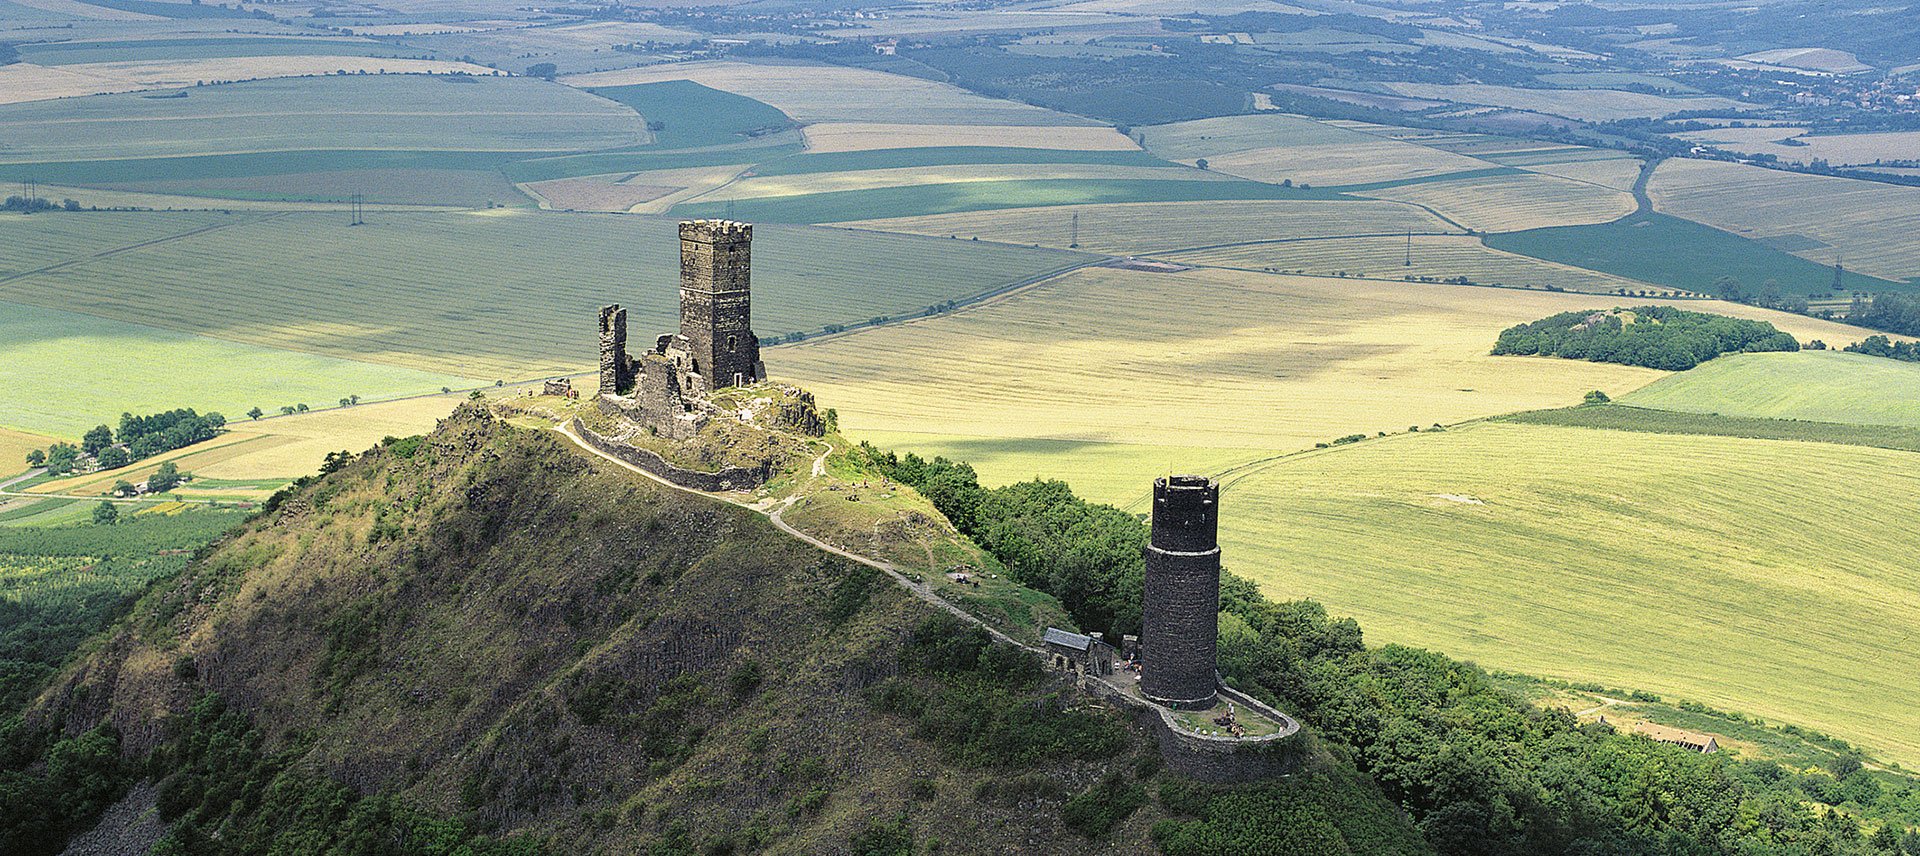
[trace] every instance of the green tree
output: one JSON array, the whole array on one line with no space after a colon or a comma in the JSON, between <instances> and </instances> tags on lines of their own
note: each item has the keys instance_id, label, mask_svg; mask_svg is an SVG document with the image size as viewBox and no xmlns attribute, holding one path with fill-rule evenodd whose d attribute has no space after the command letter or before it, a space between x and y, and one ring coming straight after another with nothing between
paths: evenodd
<instances>
[{"instance_id":1,"label":"green tree","mask_svg":"<svg viewBox=\"0 0 1920 856\"><path fill-rule=\"evenodd\" d=\"M132 460L130 454L125 450L116 446L110 446L101 450L97 456L97 460L101 469L116 469L128 465Z\"/></svg>"},{"instance_id":2,"label":"green tree","mask_svg":"<svg viewBox=\"0 0 1920 856\"><path fill-rule=\"evenodd\" d=\"M39 449L33 449L26 453L26 461L30 467L38 467L42 466L46 463L47 457L45 452Z\"/></svg>"},{"instance_id":3,"label":"green tree","mask_svg":"<svg viewBox=\"0 0 1920 856\"><path fill-rule=\"evenodd\" d=\"M136 495L136 487L131 483L125 480L117 480L111 491L112 495L119 497L130 497Z\"/></svg>"},{"instance_id":4,"label":"green tree","mask_svg":"<svg viewBox=\"0 0 1920 856\"><path fill-rule=\"evenodd\" d=\"M1610 398L1607 394L1600 390L1592 390L1585 394L1583 401L1588 405L1609 403Z\"/></svg>"},{"instance_id":5,"label":"green tree","mask_svg":"<svg viewBox=\"0 0 1920 856\"><path fill-rule=\"evenodd\" d=\"M63 475L71 472L75 469L80 449L72 444L64 443L56 443L47 450L45 465L49 473L55 475Z\"/></svg>"},{"instance_id":6,"label":"green tree","mask_svg":"<svg viewBox=\"0 0 1920 856\"><path fill-rule=\"evenodd\" d=\"M119 513L116 505L109 501L102 501L94 507L92 514L92 522L97 525L112 525L118 521Z\"/></svg>"},{"instance_id":7,"label":"green tree","mask_svg":"<svg viewBox=\"0 0 1920 856\"><path fill-rule=\"evenodd\" d=\"M174 489L184 480L175 463L170 461L161 464L156 472L150 476L147 482L148 492L153 493L163 493Z\"/></svg>"},{"instance_id":8,"label":"green tree","mask_svg":"<svg viewBox=\"0 0 1920 856\"><path fill-rule=\"evenodd\" d=\"M294 407L295 411L303 413L310 410L309 406L304 403L297 403Z\"/></svg>"},{"instance_id":9,"label":"green tree","mask_svg":"<svg viewBox=\"0 0 1920 856\"><path fill-rule=\"evenodd\" d=\"M290 405L279 407L280 413L284 416L290 416L297 412L297 407Z\"/></svg>"},{"instance_id":10,"label":"green tree","mask_svg":"<svg viewBox=\"0 0 1920 856\"><path fill-rule=\"evenodd\" d=\"M551 80L557 75L557 65L548 61L529 66L526 71L527 76Z\"/></svg>"},{"instance_id":11,"label":"green tree","mask_svg":"<svg viewBox=\"0 0 1920 856\"><path fill-rule=\"evenodd\" d=\"M109 426L102 424L86 432L83 436L81 447L88 455L98 455L100 451L112 445L113 441L113 431Z\"/></svg>"},{"instance_id":12,"label":"green tree","mask_svg":"<svg viewBox=\"0 0 1920 856\"><path fill-rule=\"evenodd\" d=\"M248 411L246 415L253 420L258 420L264 415L264 411L260 407L256 406Z\"/></svg>"},{"instance_id":13,"label":"green tree","mask_svg":"<svg viewBox=\"0 0 1920 856\"><path fill-rule=\"evenodd\" d=\"M1204 158L1200 158L1196 160L1196 167L1201 170L1208 170L1209 166L1208 160Z\"/></svg>"}]
</instances>

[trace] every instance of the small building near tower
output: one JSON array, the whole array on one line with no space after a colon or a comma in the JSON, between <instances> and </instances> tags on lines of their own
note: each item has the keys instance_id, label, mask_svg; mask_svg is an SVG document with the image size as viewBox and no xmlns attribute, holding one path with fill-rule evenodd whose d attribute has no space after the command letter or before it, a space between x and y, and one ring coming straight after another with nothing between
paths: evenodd
<instances>
[{"instance_id":1,"label":"small building near tower","mask_svg":"<svg viewBox=\"0 0 1920 856\"><path fill-rule=\"evenodd\" d=\"M1112 646L1093 636L1076 633L1062 629L1049 627L1043 632L1042 643L1049 657L1049 664L1058 671L1068 671L1094 675L1111 675L1114 671L1115 652Z\"/></svg>"}]
</instances>

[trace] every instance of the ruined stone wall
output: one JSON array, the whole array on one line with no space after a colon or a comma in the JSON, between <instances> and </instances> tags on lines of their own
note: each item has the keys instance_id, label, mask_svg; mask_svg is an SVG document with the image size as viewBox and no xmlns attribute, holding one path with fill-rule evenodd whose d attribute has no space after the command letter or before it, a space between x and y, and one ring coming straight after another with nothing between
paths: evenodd
<instances>
[{"instance_id":1,"label":"ruined stone wall","mask_svg":"<svg viewBox=\"0 0 1920 856\"><path fill-rule=\"evenodd\" d=\"M1251 738L1216 737L1191 733L1176 726L1171 711L1136 698L1100 679L1083 678L1080 685L1093 695L1130 713L1137 723L1153 732L1165 767L1182 776L1209 783L1231 783L1255 781L1289 775L1302 769L1311 755L1310 736L1298 730ZM1293 722L1269 706L1221 686L1220 692L1237 703L1257 710L1279 722Z\"/></svg>"},{"instance_id":2,"label":"ruined stone wall","mask_svg":"<svg viewBox=\"0 0 1920 856\"><path fill-rule=\"evenodd\" d=\"M1177 708L1199 708L1212 705L1217 688L1216 653L1221 556L1217 544L1218 484L1200 476L1175 476L1155 480L1152 535L1145 552L1142 637L1142 692L1151 699Z\"/></svg>"},{"instance_id":3,"label":"ruined stone wall","mask_svg":"<svg viewBox=\"0 0 1920 856\"><path fill-rule=\"evenodd\" d=\"M627 311L618 304L601 307L599 315L599 370L600 392L604 394L624 395L634 386L634 364L627 352Z\"/></svg>"},{"instance_id":4,"label":"ruined stone wall","mask_svg":"<svg viewBox=\"0 0 1920 856\"><path fill-rule=\"evenodd\" d=\"M750 490L766 483L773 475L772 467L763 464L757 467L731 467L713 472L688 469L672 464L654 452L602 436L590 430L576 417L570 424L570 429L592 447L682 487L711 492L734 490Z\"/></svg>"},{"instance_id":5,"label":"ruined stone wall","mask_svg":"<svg viewBox=\"0 0 1920 856\"><path fill-rule=\"evenodd\" d=\"M707 422L704 417L692 414L689 400L680 386L674 366L664 357L650 352L640 362L640 376L636 385L634 398L637 410L633 417L643 425L652 428L656 434L677 440L692 439Z\"/></svg>"}]
</instances>

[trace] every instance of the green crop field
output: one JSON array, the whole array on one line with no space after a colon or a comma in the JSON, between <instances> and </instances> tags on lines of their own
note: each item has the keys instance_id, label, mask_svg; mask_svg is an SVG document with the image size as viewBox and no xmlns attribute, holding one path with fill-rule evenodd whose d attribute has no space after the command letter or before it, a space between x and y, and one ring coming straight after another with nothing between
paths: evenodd
<instances>
[{"instance_id":1,"label":"green crop field","mask_svg":"<svg viewBox=\"0 0 1920 856\"><path fill-rule=\"evenodd\" d=\"M632 108L648 120L663 125L655 132L657 146L661 148L689 148L754 142L758 138L794 127L793 120L772 106L741 95L713 89L685 79L657 83L589 89L593 94Z\"/></svg>"},{"instance_id":2,"label":"green crop field","mask_svg":"<svg viewBox=\"0 0 1920 856\"><path fill-rule=\"evenodd\" d=\"M582 371L595 362L594 313L610 301L629 305L638 339L673 327L678 245L672 220L624 216L495 211L451 214L373 214L364 226L350 227L343 217L317 214L233 215L225 227L209 232L204 214L112 213L37 215L0 221L1 246L36 242L41 230L53 229L70 242L73 222L106 224L124 218L180 219L174 239L147 238L68 249L73 262L49 271L0 279L0 298L256 345L387 364L482 380ZM855 231L764 226L756 234L755 328L767 336L923 311L930 305L971 296L1082 262L1084 255ZM343 388L327 401L357 391ZM90 283L115 283L108 291Z\"/></svg>"},{"instance_id":3,"label":"green crop field","mask_svg":"<svg viewBox=\"0 0 1920 856\"><path fill-rule=\"evenodd\" d=\"M188 157L0 164L0 181L78 186L115 191L169 194L204 199L197 207L215 207L221 199L283 202L342 202L358 192L368 204L445 205L479 207L489 201L501 204L525 204L526 200L503 176L503 170L518 159L539 153L332 150L272 152Z\"/></svg>"},{"instance_id":4,"label":"green crop field","mask_svg":"<svg viewBox=\"0 0 1920 856\"><path fill-rule=\"evenodd\" d=\"M1920 189L1855 179L1799 174L1718 161L1671 159L1657 167L1648 190L1658 210L1773 243L1785 242L1781 248L1818 263L1830 264L1836 259L1864 273L1894 280L1920 279Z\"/></svg>"},{"instance_id":5,"label":"green crop field","mask_svg":"<svg viewBox=\"0 0 1920 856\"><path fill-rule=\"evenodd\" d=\"M1124 179L1039 179L971 182L831 192L730 202L702 202L675 206L673 214L691 217L715 217L728 215L747 220L794 223L824 223L882 218L909 217L993 209L1086 204L1215 200L1310 199L1338 198L1327 191L1288 188L1248 181L1207 181Z\"/></svg>"},{"instance_id":6,"label":"green crop field","mask_svg":"<svg viewBox=\"0 0 1920 856\"><path fill-rule=\"evenodd\" d=\"M1804 351L1792 353L1728 355L1654 383L1621 400L1625 403L1654 409L1739 416L1920 427L1920 364L1836 351Z\"/></svg>"},{"instance_id":7,"label":"green crop field","mask_svg":"<svg viewBox=\"0 0 1920 856\"><path fill-rule=\"evenodd\" d=\"M154 412L181 407L220 411L236 421L253 405L271 411L290 404L328 405L353 394L369 399L433 392L444 386L477 386L480 381L450 374L263 347L93 316L15 303L0 303L0 365L7 366L7 382L0 386L0 426L73 439L98 423L115 423L121 411ZM225 315L224 306L178 295L172 301L181 308L196 306L211 316ZM75 295L81 302L113 300L111 294ZM16 462L8 460L0 471L14 471Z\"/></svg>"},{"instance_id":8,"label":"green crop field","mask_svg":"<svg viewBox=\"0 0 1920 856\"><path fill-rule=\"evenodd\" d=\"M1719 229L1655 212L1647 216L1636 215L1603 224L1538 229L1485 236L1489 247L1670 287L1711 294L1720 278L1731 277L1752 292L1768 281L1777 282L1786 293L1826 293L1832 291L1833 269ZM1868 291L1903 290L1910 287L1848 271L1842 289Z\"/></svg>"},{"instance_id":9,"label":"green crop field","mask_svg":"<svg viewBox=\"0 0 1920 856\"><path fill-rule=\"evenodd\" d=\"M1634 292L1649 290L1648 284L1490 249L1477 237L1461 235L1420 235L1285 241L1243 245L1168 255L1167 259L1188 264L1263 270L1295 271L1315 275L1368 276L1379 279L1425 278L1440 279L1464 278L1474 284L1527 288L1555 287L1571 291L1610 292L1623 288Z\"/></svg>"},{"instance_id":10,"label":"green crop field","mask_svg":"<svg viewBox=\"0 0 1920 856\"><path fill-rule=\"evenodd\" d=\"M1833 443L1920 452L1920 428L1886 425L1840 423L1663 410L1620 404L1602 404L1510 414L1496 419L1509 422L1673 434L1685 434Z\"/></svg>"},{"instance_id":11,"label":"green crop field","mask_svg":"<svg viewBox=\"0 0 1920 856\"><path fill-rule=\"evenodd\" d=\"M1814 728L1860 743L1902 764L1920 762L1920 652L1910 642L1920 631L1920 617L1909 606L1920 593L1920 574L1906 558L1917 548L1907 512L1920 498L1920 472L1912 453L1844 445L1481 422L1440 433L1393 436L1288 458L1229 482L1222 499L1222 539L1227 565L1279 597L1311 597L1361 621L1373 643L1400 642L1433 648L1495 668L1651 691ZM1845 509L1846 525L1834 526L1834 509Z\"/></svg>"},{"instance_id":12,"label":"green crop field","mask_svg":"<svg viewBox=\"0 0 1920 856\"><path fill-rule=\"evenodd\" d=\"M317 56L420 57L427 52L420 49L368 40L276 37L189 37L185 38L153 38L109 41L101 40L38 43L19 46L24 60L41 65L62 65L88 63L254 56Z\"/></svg>"},{"instance_id":13,"label":"green crop field","mask_svg":"<svg viewBox=\"0 0 1920 856\"><path fill-rule=\"evenodd\" d=\"M1144 254L1245 243L1263 243L1277 240L1459 231L1423 209L1401 203L1367 200L1308 200L1292 201L1236 201L1225 205L1213 202L1132 203L992 210L928 216L856 221L850 224L868 228L965 239L1062 247L1077 243L1086 250L1119 254Z\"/></svg>"},{"instance_id":14,"label":"green crop field","mask_svg":"<svg viewBox=\"0 0 1920 856\"><path fill-rule=\"evenodd\" d=\"M407 75L362 76L278 79L192 88L187 98L152 98L134 93L0 105L0 124L8 128L8 146L3 156L8 162L67 161L101 158L141 158L320 149L516 151L578 151L636 145L649 141L642 117L626 107L565 86L526 78ZM449 120L460 122L458 134L448 133Z\"/></svg>"}]
</instances>

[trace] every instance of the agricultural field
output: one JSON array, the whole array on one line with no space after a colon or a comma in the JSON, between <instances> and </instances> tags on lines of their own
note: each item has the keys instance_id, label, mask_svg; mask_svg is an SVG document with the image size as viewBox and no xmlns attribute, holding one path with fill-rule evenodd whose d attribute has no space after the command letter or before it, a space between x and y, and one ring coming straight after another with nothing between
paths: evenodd
<instances>
[{"instance_id":1,"label":"agricultural field","mask_svg":"<svg viewBox=\"0 0 1920 856\"><path fill-rule=\"evenodd\" d=\"M1806 163L1818 158L1836 166L1871 164L1877 161L1920 160L1920 131L1898 131L1845 134L1806 135L1804 128L1790 127L1728 128L1679 133L1674 136L1737 152L1752 154L1771 154L1784 161ZM1791 140L1794 144L1782 144L1782 140Z\"/></svg>"},{"instance_id":2,"label":"agricultural field","mask_svg":"<svg viewBox=\"0 0 1920 856\"><path fill-rule=\"evenodd\" d=\"M338 216L313 214L235 215L225 227L206 232L208 215L94 213L27 217L6 221L3 245L34 241L42 228L59 228L66 218L183 219L172 239L143 238L72 250L70 264L0 280L0 299L198 335L265 349L282 349L355 362L369 370L432 373L411 386L417 391L464 385L441 377L514 380L586 370L595 360L593 320L597 307L616 300L630 307L636 332L673 328L678 247L673 220L653 218L498 210L455 214L384 214L354 228ZM833 229L793 228L767 224L756 230L756 327L766 337L924 310L928 306L979 294L1083 262L1079 254ZM259 388L262 378L234 366L270 369L279 351L263 351L262 359L218 361L238 389ZM33 336L30 323L16 326L24 347L58 350L53 367L86 349ZM337 388L330 380L316 405L350 394L377 395L372 389ZM100 341L103 361L134 350L110 346L129 332ZM170 394L156 403L171 407L189 404ZM116 282L110 294L84 284ZM154 364L152 372L178 371L171 364ZM269 407L294 401L240 401Z\"/></svg>"},{"instance_id":3,"label":"agricultural field","mask_svg":"<svg viewBox=\"0 0 1920 856\"><path fill-rule=\"evenodd\" d=\"M1595 158L1591 159L1530 163L1522 167L1528 171L1583 182L1618 191L1631 192L1641 172L1642 162L1632 158Z\"/></svg>"},{"instance_id":4,"label":"agricultural field","mask_svg":"<svg viewBox=\"0 0 1920 856\"><path fill-rule=\"evenodd\" d=\"M1733 416L1920 427L1920 364L1830 350L1790 353L1726 355L1643 388L1620 400L1638 407Z\"/></svg>"},{"instance_id":5,"label":"agricultural field","mask_svg":"<svg viewBox=\"0 0 1920 856\"><path fill-rule=\"evenodd\" d=\"M459 61L432 60L323 54L315 56L294 55L252 56L197 59L122 61L53 66L38 66L26 63L0 67L0 104L6 104L161 89L193 87L200 83L228 82L335 75L344 72L354 75L396 76L457 74L482 76L495 74L493 69Z\"/></svg>"},{"instance_id":6,"label":"agricultural field","mask_svg":"<svg viewBox=\"0 0 1920 856\"><path fill-rule=\"evenodd\" d=\"M1840 423L1653 409L1626 404L1611 403L1509 414L1495 419L1508 422L1672 434L1685 434L1832 443L1920 452L1920 428L1852 423Z\"/></svg>"},{"instance_id":7,"label":"agricultural field","mask_svg":"<svg viewBox=\"0 0 1920 856\"><path fill-rule=\"evenodd\" d=\"M1648 189L1658 210L1757 239L1810 260L1830 265L1838 258L1848 269L1892 280L1920 279L1920 189L1860 180L1800 174L1716 161L1673 159L1659 165Z\"/></svg>"},{"instance_id":8,"label":"agricultural field","mask_svg":"<svg viewBox=\"0 0 1920 856\"><path fill-rule=\"evenodd\" d=\"M1612 89L1537 89L1481 84L1388 83L1387 87L1399 94L1411 97L1516 109L1599 122L1638 118L1657 118L1683 111L1716 110L1737 111L1751 105L1718 96L1678 97Z\"/></svg>"},{"instance_id":9,"label":"agricultural field","mask_svg":"<svg viewBox=\"0 0 1920 856\"><path fill-rule=\"evenodd\" d=\"M8 148L0 156L9 162L64 161L98 158L143 158L339 148L354 149L500 151L570 151L644 144L650 139L642 118L627 107L566 87L525 78L371 75L342 78L294 78L195 88L184 98L153 98L130 94L94 96L77 100L0 106L0 122L9 128ZM450 136L445 129L450 118L461 121L462 133Z\"/></svg>"},{"instance_id":10,"label":"agricultural field","mask_svg":"<svg viewBox=\"0 0 1920 856\"><path fill-rule=\"evenodd\" d=\"M1057 164L972 164L861 170L837 172L812 172L744 177L710 193L698 201L745 200L890 188L922 187L977 182L1084 181L1141 182L1236 182L1235 178L1188 167L1169 166L1151 167L1061 163Z\"/></svg>"},{"instance_id":11,"label":"agricultural field","mask_svg":"<svg viewBox=\"0 0 1920 856\"><path fill-rule=\"evenodd\" d=\"M1292 201L1236 201L1230 205L1231 217L1222 217L1223 205L1212 202L1140 203L1014 209L914 217L854 221L842 224L863 228L1006 243L1066 247L1076 242L1087 251L1127 255L1149 254L1233 244L1355 235L1397 235L1459 231L1430 213L1413 205L1367 200L1308 200Z\"/></svg>"},{"instance_id":12,"label":"agricultural field","mask_svg":"<svg viewBox=\"0 0 1920 856\"><path fill-rule=\"evenodd\" d=\"M0 478L27 471L28 467L24 459L28 452L35 449L43 449L58 441L51 437L0 427Z\"/></svg>"},{"instance_id":13,"label":"agricultural field","mask_svg":"<svg viewBox=\"0 0 1920 856\"><path fill-rule=\"evenodd\" d=\"M1150 151L1183 164L1207 159L1209 169L1254 180L1278 183L1284 180L1317 185L1345 185L1404 180L1495 168L1497 164L1364 132L1337 127L1303 117L1280 115L1249 115L1197 120L1140 129Z\"/></svg>"},{"instance_id":14,"label":"agricultural field","mask_svg":"<svg viewBox=\"0 0 1920 856\"><path fill-rule=\"evenodd\" d=\"M1487 248L1478 237L1462 235L1418 235L1283 241L1240 245L1166 255L1167 260L1194 265L1291 272L1322 276L1348 276L1381 279L1427 278L1444 280L1465 277L1471 284L1606 293L1624 289L1634 293L1653 290L1649 284Z\"/></svg>"},{"instance_id":15,"label":"agricultural field","mask_svg":"<svg viewBox=\"0 0 1920 856\"><path fill-rule=\"evenodd\" d=\"M965 312L779 349L767 358L774 375L803 384L839 411L842 427L857 439L869 431L908 450L911 433L940 453L962 449L984 471L1023 477L1042 447L1055 453L1049 474L1094 477L1134 460L1133 472L1154 472L1179 463L1155 447L1219 449L1202 460L1249 459L1298 449L1355 432L1395 431L1518 410L1575 403L1590 388L1622 394L1662 376L1652 370L1565 360L1490 357L1487 352L1499 331L1514 323L1596 304L1587 296L1437 285L1309 278L1217 270L1162 274L1091 267ZM1064 441L1055 449L1032 441Z\"/></svg>"},{"instance_id":16,"label":"agricultural field","mask_svg":"<svg viewBox=\"0 0 1920 856\"><path fill-rule=\"evenodd\" d=\"M1920 761L1920 692L1909 678L1920 668L1920 654L1904 641L1920 631L1909 605L1920 588L1920 576L1904 558L1915 548L1903 510L1920 500L1912 453L1834 444L1479 422L1438 433L1392 436L1282 459L1231 478L1223 494L1222 542L1231 568L1280 598L1311 597L1363 623L1371 643L1398 642L1442 650L1491 668L1640 689L1825 731L1906 765ZM1830 525L1834 508L1847 508L1847 526Z\"/></svg>"},{"instance_id":17,"label":"agricultural field","mask_svg":"<svg viewBox=\"0 0 1920 856\"><path fill-rule=\"evenodd\" d=\"M1330 198L1324 191L1289 188L1242 180L1167 178L1150 179L1128 178L1010 179L957 182L907 187L885 187L750 199L686 203L674 207L670 213L689 218L731 217L744 220L783 223L836 223L868 218L884 219L1011 208L1144 202L1223 201ZM725 197L724 190L708 198Z\"/></svg>"},{"instance_id":18,"label":"agricultural field","mask_svg":"<svg viewBox=\"0 0 1920 856\"><path fill-rule=\"evenodd\" d=\"M979 146L1088 151L1129 151L1138 149L1133 142L1110 128L1098 126L1020 126L1016 125L908 124L873 122L824 122L810 125L804 130L809 151L823 153L910 148Z\"/></svg>"},{"instance_id":19,"label":"agricultural field","mask_svg":"<svg viewBox=\"0 0 1920 856\"><path fill-rule=\"evenodd\" d=\"M587 91L599 97L625 105L660 127L654 132L654 146L667 149L709 147L772 145L792 141L779 133L792 127L794 123L787 115L765 103L733 93L717 90L684 79L655 83L595 88Z\"/></svg>"},{"instance_id":20,"label":"agricultural field","mask_svg":"<svg viewBox=\"0 0 1920 856\"><path fill-rule=\"evenodd\" d=\"M1731 278L1752 292L1773 281L1787 294L1823 294L1833 292L1834 269L1762 243L1685 219L1657 213L1596 225L1540 229L1485 236L1489 247L1673 288L1711 294L1721 278ZM1902 289L1900 284L1848 270L1843 277L1842 290L1877 291Z\"/></svg>"},{"instance_id":21,"label":"agricultural field","mask_svg":"<svg viewBox=\"0 0 1920 856\"><path fill-rule=\"evenodd\" d=\"M1550 227L1605 223L1633 213L1636 207L1632 194L1592 184L1545 175L1543 174L1496 175L1446 181L1421 182L1356 192L1365 196L1409 203L1425 207L1461 227L1480 232L1508 232Z\"/></svg>"},{"instance_id":22,"label":"agricultural field","mask_svg":"<svg viewBox=\"0 0 1920 856\"><path fill-rule=\"evenodd\" d=\"M565 77L562 82L575 87L590 88L689 80L711 88L735 93L769 104L801 123L844 122L932 125L1088 126L1093 121L1015 102L982 97L948 84L874 71L834 66L715 61L676 63Z\"/></svg>"},{"instance_id":23,"label":"agricultural field","mask_svg":"<svg viewBox=\"0 0 1920 856\"><path fill-rule=\"evenodd\" d=\"M23 44L17 48L24 61L44 66L226 58L230 57L321 56L419 58L421 50L374 40L337 37L319 38L210 33L175 37L165 36L121 39L81 39Z\"/></svg>"},{"instance_id":24,"label":"agricultural field","mask_svg":"<svg viewBox=\"0 0 1920 856\"><path fill-rule=\"evenodd\" d=\"M0 364L7 366L7 383L0 387L0 426L73 440L95 424L115 422L122 411L155 412L181 407L222 412L238 422L251 406L270 410L293 404L326 405L355 394L368 400L478 385L481 381L447 373L397 365L385 365L255 345L33 305L0 302ZM194 306L212 316L224 315L219 305L175 296L169 302L183 310ZM78 303L106 298L94 294L73 294ZM16 462L9 457L0 470L12 471Z\"/></svg>"}]
</instances>

